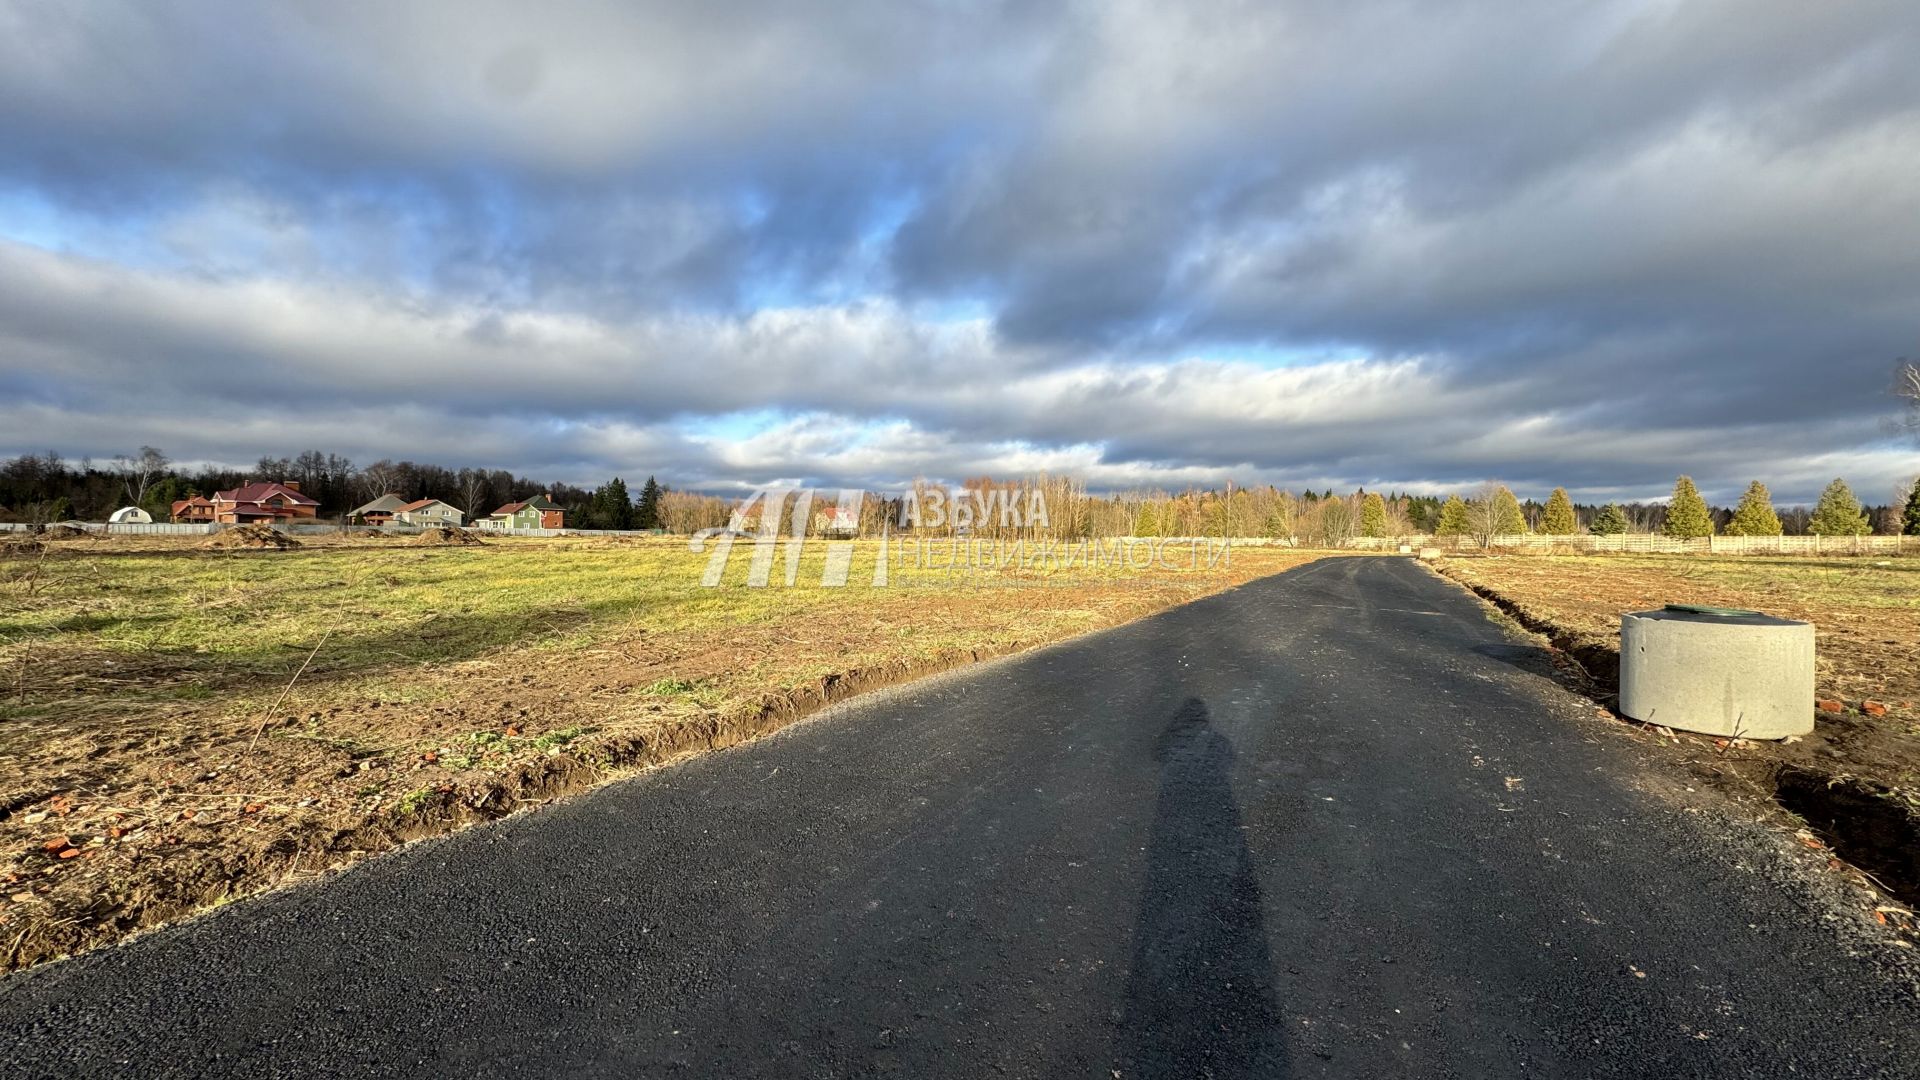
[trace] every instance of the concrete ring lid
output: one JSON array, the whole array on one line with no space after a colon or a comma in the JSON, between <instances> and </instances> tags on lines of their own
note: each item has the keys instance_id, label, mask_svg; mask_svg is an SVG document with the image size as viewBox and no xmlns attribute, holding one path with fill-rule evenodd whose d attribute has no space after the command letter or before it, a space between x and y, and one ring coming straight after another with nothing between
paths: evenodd
<instances>
[{"instance_id":1,"label":"concrete ring lid","mask_svg":"<svg viewBox=\"0 0 1920 1080\"><path fill-rule=\"evenodd\" d=\"M1627 613L1625 618L1698 623L1729 627L1773 627L1811 625L1801 621L1783 618L1745 609L1719 608L1702 605L1670 604L1661 609Z\"/></svg>"}]
</instances>

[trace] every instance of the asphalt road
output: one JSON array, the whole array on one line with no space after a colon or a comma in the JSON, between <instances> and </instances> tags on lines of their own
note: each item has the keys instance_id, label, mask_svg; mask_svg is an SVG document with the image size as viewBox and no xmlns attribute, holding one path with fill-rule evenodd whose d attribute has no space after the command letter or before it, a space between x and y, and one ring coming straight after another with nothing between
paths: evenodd
<instances>
[{"instance_id":1,"label":"asphalt road","mask_svg":"<svg viewBox=\"0 0 1920 1080\"><path fill-rule=\"evenodd\" d=\"M1770 848L1635 782L1648 766L1456 590L1405 559L1331 560L1057 647L857 701L760 743L652 773L83 958L0 982L0 1076L1032 1076L1913 1076L1920 1073L1920 1015L1911 996L1820 913L1810 894L1766 869Z\"/></svg>"}]
</instances>

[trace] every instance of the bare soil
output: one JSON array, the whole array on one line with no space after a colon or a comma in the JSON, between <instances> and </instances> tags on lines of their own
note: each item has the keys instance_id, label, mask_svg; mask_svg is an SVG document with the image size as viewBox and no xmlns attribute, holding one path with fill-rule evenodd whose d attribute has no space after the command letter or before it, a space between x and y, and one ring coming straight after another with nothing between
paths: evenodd
<instances>
[{"instance_id":1,"label":"bare soil","mask_svg":"<svg viewBox=\"0 0 1920 1080\"><path fill-rule=\"evenodd\" d=\"M0 780L0 970L14 969L103 945L234 898L329 872L402 843L494 818L633 770L752 739L854 693L1113 625L1316 557L1272 548L1235 554L1231 566L1203 572L1035 581L1018 590L923 578L891 590L705 589L654 582L696 582L704 557L687 555L684 540L642 545L540 540L420 547L349 537L316 537L313 545L260 562L243 550L197 551L193 542L142 537L108 542L115 554L53 552L0 572L0 587L26 617L0 618L0 756L21 764Z\"/></svg>"},{"instance_id":2,"label":"bare soil","mask_svg":"<svg viewBox=\"0 0 1920 1080\"><path fill-rule=\"evenodd\" d=\"M267 526L259 525L245 525L223 530L207 537L198 544L199 548L209 550L255 549L262 550L287 550L301 547L300 542Z\"/></svg>"},{"instance_id":3,"label":"bare soil","mask_svg":"<svg viewBox=\"0 0 1920 1080\"><path fill-rule=\"evenodd\" d=\"M428 546L464 545L475 546L485 543L480 536L469 530L445 526L426 529L412 540L415 545Z\"/></svg>"},{"instance_id":4,"label":"bare soil","mask_svg":"<svg viewBox=\"0 0 1920 1080\"><path fill-rule=\"evenodd\" d=\"M1786 741L1727 740L1640 725L1671 745L1695 774L1717 786L1768 798L1805 820L1814 834L1908 907L1920 905L1920 680L1920 560L1665 557L1531 556L1448 557L1438 568L1550 642L1596 700L1612 709L1618 697L1620 615L1680 602L1746 608L1814 623L1817 636L1817 695L1806 705L1816 720L1812 734ZM1909 914L1895 907L1886 914L1905 920Z\"/></svg>"}]
</instances>

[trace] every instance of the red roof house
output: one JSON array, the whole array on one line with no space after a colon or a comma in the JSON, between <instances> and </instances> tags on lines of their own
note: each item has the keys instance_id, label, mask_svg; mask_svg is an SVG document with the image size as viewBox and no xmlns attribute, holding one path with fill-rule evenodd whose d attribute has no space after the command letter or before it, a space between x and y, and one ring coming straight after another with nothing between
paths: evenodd
<instances>
[{"instance_id":1,"label":"red roof house","mask_svg":"<svg viewBox=\"0 0 1920 1080\"><path fill-rule=\"evenodd\" d=\"M171 520L176 523L212 523L215 519L215 504L205 497L196 495L187 499L174 501L171 505Z\"/></svg>"},{"instance_id":2,"label":"red roof house","mask_svg":"<svg viewBox=\"0 0 1920 1080\"><path fill-rule=\"evenodd\" d=\"M211 501L214 513L212 520L222 523L268 523L293 519L311 519L316 516L320 503L302 494L298 482L258 482L227 491L216 492Z\"/></svg>"}]
</instances>

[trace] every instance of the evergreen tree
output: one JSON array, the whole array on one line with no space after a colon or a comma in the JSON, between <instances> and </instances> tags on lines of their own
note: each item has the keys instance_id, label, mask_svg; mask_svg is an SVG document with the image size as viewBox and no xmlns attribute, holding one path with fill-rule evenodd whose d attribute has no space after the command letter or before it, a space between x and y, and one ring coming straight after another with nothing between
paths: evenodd
<instances>
[{"instance_id":1,"label":"evergreen tree","mask_svg":"<svg viewBox=\"0 0 1920 1080\"><path fill-rule=\"evenodd\" d=\"M1916 478L1911 486L1909 496L1905 504L1903 515L1903 534L1920 536L1920 478Z\"/></svg>"},{"instance_id":2,"label":"evergreen tree","mask_svg":"<svg viewBox=\"0 0 1920 1080\"><path fill-rule=\"evenodd\" d=\"M1607 505L1596 515L1589 528L1592 533L1598 535L1615 535L1625 533L1628 529L1629 523L1623 509L1616 503Z\"/></svg>"},{"instance_id":3,"label":"evergreen tree","mask_svg":"<svg viewBox=\"0 0 1920 1080\"><path fill-rule=\"evenodd\" d=\"M650 475L643 486L634 516L634 527L640 529L656 529L661 528L660 508L662 492L654 477Z\"/></svg>"},{"instance_id":4,"label":"evergreen tree","mask_svg":"<svg viewBox=\"0 0 1920 1080\"><path fill-rule=\"evenodd\" d=\"M175 501L187 497L185 483L176 476L167 476L150 487L140 505L151 513L156 521L168 520L171 512L171 504Z\"/></svg>"},{"instance_id":5,"label":"evergreen tree","mask_svg":"<svg viewBox=\"0 0 1920 1080\"><path fill-rule=\"evenodd\" d=\"M589 498L586 517L591 528L618 530L628 530L634 527L634 508L623 480L616 476L607 484L595 490Z\"/></svg>"},{"instance_id":6,"label":"evergreen tree","mask_svg":"<svg viewBox=\"0 0 1920 1080\"><path fill-rule=\"evenodd\" d=\"M1567 491L1561 487L1556 487L1552 492L1542 514L1542 532L1552 535L1572 535L1578 531L1578 523L1574 508Z\"/></svg>"},{"instance_id":7,"label":"evergreen tree","mask_svg":"<svg viewBox=\"0 0 1920 1080\"><path fill-rule=\"evenodd\" d=\"M1678 477L1673 494L1669 502L1663 532L1671 538L1688 539L1712 536L1715 529L1710 510L1689 476Z\"/></svg>"},{"instance_id":8,"label":"evergreen tree","mask_svg":"<svg viewBox=\"0 0 1920 1080\"><path fill-rule=\"evenodd\" d=\"M1808 527L1810 533L1821 536L1854 536L1870 533L1869 519L1844 480L1836 478L1823 492L1812 513Z\"/></svg>"},{"instance_id":9,"label":"evergreen tree","mask_svg":"<svg viewBox=\"0 0 1920 1080\"><path fill-rule=\"evenodd\" d=\"M1158 526L1158 515L1156 503L1149 501L1141 504L1134 533L1135 537L1155 537L1159 535Z\"/></svg>"},{"instance_id":10,"label":"evergreen tree","mask_svg":"<svg viewBox=\"0 0 1920 1080\"><path fill-rule=\"evenodd\" d=\"M1750 484L1725 530L1726 535L1775 536L1781 535L1783 531L1781 522L1771 504L1770 493L1764 484L1756 480Z\"/></svg>"},{"instance_id":11,"label":"evergreen tree","mask_svg":"<svg viewBox=\"0 0 1920 1080\"><path fill-rule=\"evenodd\" d=\"M1383 537L1387 535L1388 527L1386 507L1382 497L1378 492L1367 494L1364 499L1361 519L1362 535L1366 537Z\"/></svg>"},{"instance_id":12,"label":"evergreen tree","mask_svg":"<svg viewBox=\"0 0 1920 1080\"><path fill-rule=\"evenodd\" d=\"M1442 506L1434 532L1438 536L1464 536L1470 532L1470 522L1467 503L1457 494L1449 497Z\"/></svg>"}]
</instances>

